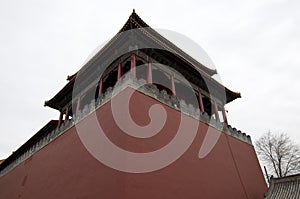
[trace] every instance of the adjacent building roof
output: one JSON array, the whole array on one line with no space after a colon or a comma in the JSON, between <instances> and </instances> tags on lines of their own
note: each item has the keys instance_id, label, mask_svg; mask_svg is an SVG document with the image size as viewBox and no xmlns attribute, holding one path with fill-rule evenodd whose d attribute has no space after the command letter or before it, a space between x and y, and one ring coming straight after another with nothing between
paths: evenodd
<instances>
[{"instance_id":1,"label":"adjacent building roof","mask_svg":"<svg viewBox=\"0 0 300 199\"><path fill-rule=\"evenodd\" d=\"M269 189L265 196L265 199L299 199L300 197L300 174L296 174L298 175L294 175L281 178L271 178L270 183Z\"/></svg>"}]
</instances>

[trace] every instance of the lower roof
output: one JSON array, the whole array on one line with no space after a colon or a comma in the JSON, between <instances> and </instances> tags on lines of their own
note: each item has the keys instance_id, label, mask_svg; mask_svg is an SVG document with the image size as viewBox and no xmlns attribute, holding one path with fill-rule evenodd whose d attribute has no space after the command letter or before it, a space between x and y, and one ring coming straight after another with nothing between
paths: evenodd
<instances>
[{"instance_id":1,"label":"lower roof","mask_svg":"<svg viewBox=\"0 0 300 199\"><path fill-rule=\"evenodd\" d=\"M299 199L300 197L300 173L295 175L279 178L271 178L270 183L269 189L265 196L265 199Z\"/></svg>"}]
</instances>

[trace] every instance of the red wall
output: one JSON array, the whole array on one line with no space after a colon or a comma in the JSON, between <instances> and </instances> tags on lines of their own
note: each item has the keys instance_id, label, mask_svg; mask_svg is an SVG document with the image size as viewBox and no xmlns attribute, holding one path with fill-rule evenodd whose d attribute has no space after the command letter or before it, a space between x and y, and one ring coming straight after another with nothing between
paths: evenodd
<instances>
[{"instance_id":1,"label":"red wall","mask_svg":"<svg viewBox=\"0 0 300 199\"><path fill-rule=\"evenodd\" d=\"M148 173L136 174L125 173L107 167L91 156L81 142L75 128L73 127L4 176L0 177L0 198L6 199L15 198L44 198L73 198L81 199L92 198L146 198L168 198L173 199L177 198L234 199L262 199L267 189L253 146L239 140L222 132L217 143L211 152L203 159L198 159L198 153L209 125L199 122L199 128L195 139L189 148L177 161L162 169ZM127 150L137 152L147 152L158 149L168 143L174 137L180 121L180 112L164 105L168 115L168 120L161 132L151 138L140 139L129 136L120 130L115 123L111 114L109 102L97 110L97 116L106 134L113 143ZM136 92L130 102L131 115L138 125L146 125L150 120L147 113L150 106L158 101ZM92 119L88 116L80 122L88 127ZM211 133L219 133L214 129ZM87 133L92 129L86 128ZM120 97L128 91L123 92Z\"/></svg>"}]
</instances>

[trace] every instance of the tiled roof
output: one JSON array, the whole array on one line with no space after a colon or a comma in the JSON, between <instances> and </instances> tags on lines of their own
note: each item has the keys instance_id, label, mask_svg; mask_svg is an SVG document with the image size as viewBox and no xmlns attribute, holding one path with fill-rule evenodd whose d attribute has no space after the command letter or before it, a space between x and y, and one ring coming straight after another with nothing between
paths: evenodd
<instances>
[{"instance_id":1,"label":"tiled roof","mask_svg":"<svg viewBox=\"0 0 300 199\"><path fill-rule=\"evenodd\" d=\"M144 28L143 31L131 32L140 38L141 42L145 40L150 43L153 42L157 48L161 50L156 52L162 53L163 49L166 56L170 56L174 64L177 57L178 62L178 66L187 65L185 69L189 68L193 74L197 74L196 80L204 79L205 83L205 88L207 83L211 84L211 88L217 88L215 89L211 89L210 92L216 91L216 93L223 93L225 88L226 104L236 99L241 97L240 93L234 92L225 87L210 76L212 76L218 73L215 69L211 69L203 65L160 34L149 26L133 11L126 23L121 29L119 33L138 28ZM129 40L134 37L130 34L117 34L92 58L80 69L80 73L86 85L95 80L95 76L99 78L98 74L93 71L102 71L99 69L105 65L100 65L104 60L110 63L108 58L114 58L113 54L115 48L122 52L122 49L128 49L128 44L134 46L137 42L138 39ZM72 99L74 93L77 93L73 89L75 80L79 81L77 78L77 73L67 77L68 82L52 99L45 101L44 105L61 111ZM89 73L86 71L92 71L93 77L89 76L87 79L84 75ZM129 41L126 43L123 41ZM103 74L97 72L101 75Z\"/></svg>"},{"instance_id":2,"label":"tiled roof","mask_svg":"<svg viewBox=\"0 0 300 199\"><path fill-rule=\"evenodd\" d=\"M298 175L289 176L281 178L271 178L270 185L269 189L265 196L265 199L299 199L300 197L300 174L296 174Z\"/></svg>"}]
</instances>

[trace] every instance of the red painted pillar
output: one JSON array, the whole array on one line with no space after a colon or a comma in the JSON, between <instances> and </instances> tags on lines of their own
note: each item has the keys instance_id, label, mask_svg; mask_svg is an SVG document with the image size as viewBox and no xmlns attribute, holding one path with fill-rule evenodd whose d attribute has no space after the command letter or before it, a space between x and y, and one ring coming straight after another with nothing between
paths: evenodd
<instances>
[{"instance_id":1,"label":"red painted pillar","mask_svg":"<svg viewBox=\"0 0 300 199\"><path fill-rule=\"evenodd\" d=\"M65 121L69 119L69 107L67 107L66 110L65 117Z\"/></svg>"},{"instance_id":2,"label":"red painted pillar","mask_svg":"<svg viewBox=\"0 0 300 199\"><path fill-rule=\"evenodd\" d=\"M79 95L77 102L76 113L77 114L79 112L80 108L81 99Z\"/></svg>"},{"instance_id":3,"label":"red painted pillar","mask_svg":"<svg viewBox=\"0 0 300 199\"><path fill-rule=\"evenodd\" d=\"M198 95L199 104L200 112L204 113L202 112L204 112L204 107L203 103L202 96L201 92L199 90Z\"/></svg>"},{"instance_id":4,"label":"red painted pillar","mask_svg":"<svg viewBox=\"0 0 300 199\"><path fill-rule=\"evenodd\" d=\"M100 96L103 92L104 87L103 86L103 80L101 77L99 84L98 96Z\"/></svg>"},{"instance_id":5,"label":"red painted pillar","mask_svg":"<svg viewBox=\"0 0 300 199\"><path fill-rule=\"evenodd\" d=\"M117 79L120 80L123 74L123 70L121 62L118 66L118 75Z\"/></svg>"},{"instance_id":6,"label":"red painted pillar","mask_svg":"<svg viewBox=\"0 0 300 199\"><path fill-rule=\"evenodd\" d=\"M62 123L63 116L63 112L61 110L58 123L58 127L60 127Z\"/></svg>"},{"instance_id":7,"label":"red painted pillar","mask_svg":"<svg viewBox=\"0 0 300 199\"><path fill-rule=\"evenodd\" d=\"M218 106L216 102L215 101L213 102L215 115L217 121L221 121L220 120L218 112Z\"/></svg>"},{"instance_id":8,"label":"red painted pillar","mask_svg":"<svg viewBox=\"0 0 300 199\"><path fill-rule=\"evenodd\" d=\"M171 87L172 95L176 95L176 91L175 86L174 76L172 74L170 77L171 85Z\"/></svg>"},{"instance_id":9,"label":"red painted pillar","mask_svg":"<svg viewBox=\"0 0 300 199\"><path fill-rule=\"evenodd\" d=\"M153 83L152 80L152 67L151 62L148 61L148 69L147 78L147 82L148 84L152 84Z\"/></svg>"},{"instance_id":10,"label":"red painted pillar","mask_svg":"<svg viewBox=\"0 0 300 199\"><path fill-rule=\"evenodd\" d=\"M130 69L132 74L133 74L134 77L136 77L136 55L137 54L133 53L131 55L131 69Z\"/></svg>"},{"instance_id":11,"label":"red painted pillar","mask_svg":"<svg viewBox=\"0 0 300 199\"><path fill-rule=\"evenodd\" d=\"M225 108L223 105L222 110L223 119L225 124L228 125L228 122L226 114Z\"/></svg>"}]
</instances>

